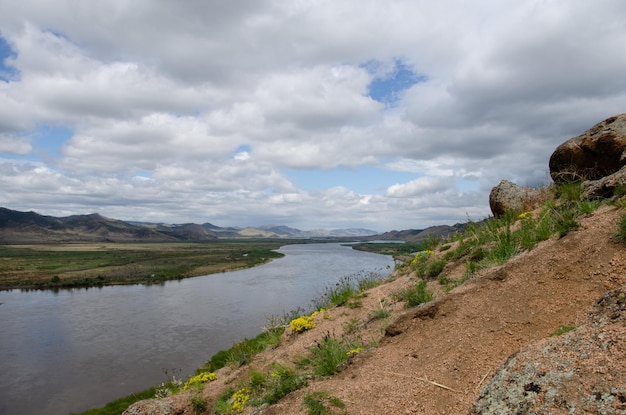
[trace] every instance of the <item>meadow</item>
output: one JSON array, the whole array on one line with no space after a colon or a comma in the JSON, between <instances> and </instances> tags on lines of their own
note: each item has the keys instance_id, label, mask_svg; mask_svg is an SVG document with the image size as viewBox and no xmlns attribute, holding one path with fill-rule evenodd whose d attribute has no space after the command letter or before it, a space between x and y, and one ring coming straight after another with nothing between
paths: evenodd
<instances>
[{"instance_id":1,"label":"meadow","mask_svg":"<svg viewBox=\"0 0 626 415\"><path fill-rule=\"evenodd\" d=\"M48 289L143 283L159 283L164 281L223 272L255 266L284 255L274 250L288 243L298 243L302 241L270 240L225 240L197 243L108 243L84 244L0 245L0 289Z\"/></svg>"}]
</instances>

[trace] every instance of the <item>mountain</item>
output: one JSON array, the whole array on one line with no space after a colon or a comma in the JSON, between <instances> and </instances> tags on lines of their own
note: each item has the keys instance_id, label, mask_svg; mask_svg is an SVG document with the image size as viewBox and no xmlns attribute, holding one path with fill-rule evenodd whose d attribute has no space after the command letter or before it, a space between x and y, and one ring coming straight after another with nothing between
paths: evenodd
<instances>
[{"instance_id":1,"label":"mountain","mask_svg":"<svg viewBox=\"0 0 626 415\"><path fill-rule=\"evenodd\" d=\"M237 228L233 227L220 227L210 223L198 224L193 223L175 224L136 222L127 222L102 216L98 214L76 215L65 217L56 217L41 215L34 212L22 212L0 207L0 244L57 243L118 242L160 242L183 241L205 241L229 238L274 238L297 239L322 238L354 238L375 235L375 231L364 229L347 229L304 231L282 225L266 225L258 227Z\"/></svg>"},{"instance_id":2,"label":"mountain","mask_svg":"<svg viewBox=\"0 0 626 415\"><path fill-rule=\"evenodd\" d=\"M394 241L419 242L424 241L432 237L438 238L447 236L458 232L462 232L466 224L456 224L451 226L447 225L442 225L434 226L424 229L411 229L399 231L393 230L376 236L376 238L380 240Z\"/></svg>"},{"instance_id":3,"label":"mountain","mask_svg":"<svg viewBox=\"0 0 626 415\"><path fill-rule=\"evenodd\" d=\"M0 207L0 243L7 244L34 243L89 242L130 242L135 241L156 242L175 241L175 237L162 233L146 227L133 225L122 221L104 217L98 214L78 215L56 218L56 217L40 215L34 212L20 212Z\"/></svg>"}]
</instances>

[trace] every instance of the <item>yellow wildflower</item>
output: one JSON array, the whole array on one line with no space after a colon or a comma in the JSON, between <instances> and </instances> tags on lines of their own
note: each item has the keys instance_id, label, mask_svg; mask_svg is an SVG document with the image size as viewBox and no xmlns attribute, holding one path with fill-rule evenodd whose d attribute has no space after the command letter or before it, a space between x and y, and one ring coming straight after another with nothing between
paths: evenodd
<instances>
[{"instance_id":1,"label":"yellow wildflower","mask_svg":"<svg viewBox=\"0 0 626 415\"><path fill-rule=\"evenodd\" d=\"M233 412L238 413L242 413L246 405L250 398L249 392L247 388L242 388L233 394L232 399L233 400L232 407Z\"/></svg>"},{"instance_id":2,"label":"yellow wildflower","mask_svg":"<svg viewBox=\"0 0 626 415\"><path fill-rule=\"evenodd\" d=\"M290 326L291 330L295 332L300 333L305 331L316 327L316 324L312 317L308 316L302 316L295 319L290 322Z\"/></svg>"},{"instance_id":3,"label":"yellow wildflower","mask_svg":"<svg viewBox=\"0 0 626 415\"><path fill-rule=\"evenodd\" d=\"M189 378L188 382L185 382L183 386L183 390L187 390L190 387L194 385L206 383L217 379L217 375L212 372L204 372Z\"/></svg>"}]
</instances>

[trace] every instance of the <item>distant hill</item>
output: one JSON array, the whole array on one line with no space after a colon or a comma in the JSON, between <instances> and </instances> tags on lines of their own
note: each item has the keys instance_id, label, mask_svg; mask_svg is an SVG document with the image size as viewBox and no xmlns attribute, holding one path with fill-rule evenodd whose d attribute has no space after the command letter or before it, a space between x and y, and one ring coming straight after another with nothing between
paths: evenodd
<instances>
[{"instance_id":1,"label":"distant hill","mask_svg":"<svg viewBox=\"0 0 626 415\"><path fill-rule=\"evenodd\" d=\"M412 242L420 242L432 237L445 237L452 234L463 231L465 224L456 224L451 226L445 225L434 226L424 229L411 229L399 231L394 230L377 235L377 239L383 240L394 241L394 240Z\"/></svg>"},{"instance_id":2,"label":"distant hill","mask_svg":"<svg viewBox=\"0 0 626 415\"><path fill-rule=\"evenodd\" d=\"M289 239L332 238L355 238L376 235L375 231L364 229L345 229L304 231L282 225L268 225L252 228L220 227L210 223L198 224L191 223L177 224L130 222L107 218L98 214L76 215L65 217L56 217L41 215L34 212L22 212L0 207L0 244L57 243L122 242L161 242L184 241L204 241L228 238L282 238Z\"/></svg>"},{"instance_id":3,"label":"distant hill","mask_svg":"<svg viewBox=\"0 0 626 415\"><path fill-rule=\"evenodd\" d=\"M104 217L98 214L78 215L56 218L56 217L40 215L34 212L20 212L0 207L0 243L7 244L33 243L92 242L128 242L135 241L156 242L175 241L176 238L149 228L130 224L122 221Z\"/></svg>"}]
</instances>

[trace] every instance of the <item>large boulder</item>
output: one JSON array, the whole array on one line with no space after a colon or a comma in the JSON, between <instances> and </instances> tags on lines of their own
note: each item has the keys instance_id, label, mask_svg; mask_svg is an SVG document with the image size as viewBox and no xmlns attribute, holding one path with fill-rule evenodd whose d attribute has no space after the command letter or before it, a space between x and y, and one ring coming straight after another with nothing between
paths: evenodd
<instances>
[{"instance_id":1,"label":"large boulder","mask_svg":"<svg viewBox=\"0 0 626 415\"><path fill-rule=\"evenodd\" d=\"M492 213L496 217L501 217L508 211L513 211L520 212L532 210L538 206L542 199L542 195L540 190L527 187L523 187L507 180L502 180L499 184L492 189L489 196L489 202Z\"/></svg>"},{"instance_id":2,"label":"large boulder","mask_svg":"<svg viewBox=\"0 0 626 415\"><path fill-rule=\"evenodd\" d=\"M626 114L621 114L609 118L597 124L581 135L570 139L558 146L551 156L549 162L550 175L555 183L559 183L590 180L597 180L616 172L626 165Z\"/></svg>"}]
</instances>

